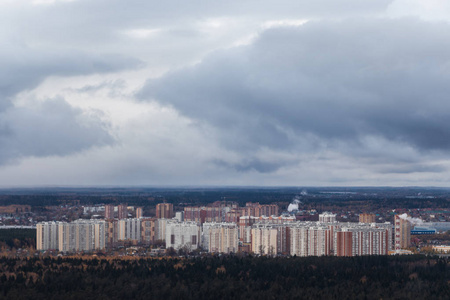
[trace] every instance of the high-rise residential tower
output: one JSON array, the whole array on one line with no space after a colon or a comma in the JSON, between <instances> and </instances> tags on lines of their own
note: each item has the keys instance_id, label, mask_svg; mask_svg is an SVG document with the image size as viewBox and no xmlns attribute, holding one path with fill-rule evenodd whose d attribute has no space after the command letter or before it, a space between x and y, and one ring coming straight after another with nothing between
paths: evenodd
<instances>
[{"instance_id":1,"label":"high-rise residential tower","mask_svg":"<svg viewBox=\"0 0 450 300\"><path fill-rule=\"evenodd\" d=\"M410 239L411 241L411 224L409 220L407 218L409 217L405 214L401 215L396 215L395 218L395 250L398 250L406 248L410 246L411 244Z\"/></svg>"},{"instance_id":2,"label":"high-rise residential tower","mask_svg":"<svg viewBox=\"0 0 450 300\"><path fill-rule=\"evenodd\" d=\"M169 219L173 218L173 204L169 203L160 203L156 205L156 218L161 219Z\"/></svg>"},{"instance_id":3,"label":"high-rise residential tower","mask_svg":"<svg viewBox=\"0 0 450 300\"><path fill-rule=\"evenodd\" d=\"M143 216L143 209L142 207L138 207L137 209L136 207L136 218L142 218Z\"/></svg>"},{"instance_id":4,"label":"high-rise residential tower","mask_svg":"<svg viewBox=\"0 0 450 300\"><path fill-rule=\"evenodd\" d=\"M122 204L118 205L118 217L119 221L121 219L126 219L128 216L127 204Z\"/></svg>"},{"instance_id":5,"label":"high-rise residential tower","mask_svg":"<svg viewBox=\"0 0 450 300\"><path fill-rule=\"evenodd\" d=\"M359 215L359 222L362 223L375 223L375 214L372 214L364 213Z\"/></svg>"},{"instance_id":6,"label":"high-rise residential tower","mask_svg":"<svg viewBox=\"0 0 450 300\"><path fill-rule=\"evenodd\" d=\"M114 212L115 206L113 205L105 205L105 219L113 219L114 217Z\"/></svg>"}]
</instances>

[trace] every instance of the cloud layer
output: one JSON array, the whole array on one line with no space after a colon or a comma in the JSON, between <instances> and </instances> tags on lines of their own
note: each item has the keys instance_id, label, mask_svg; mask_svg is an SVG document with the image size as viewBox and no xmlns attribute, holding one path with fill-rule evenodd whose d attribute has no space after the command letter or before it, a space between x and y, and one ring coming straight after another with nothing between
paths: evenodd
<instances>
[{"instance_id":1,"label":"cloud layer","mask_svg":"<svg viewBox=\"0 0 450 300\"><path fill-rule=\"evenodd\" d=\"M261 169L261 161L254 158L253 154L264 148L299 153L329 149L357 157L376 158L381 155L385 161L398 156L395 152L402 148L412 148L418 155L410 159L418 159L420 154L436 151L448 157L450 144L449 105L446 99L450 91L450 38L448 25L433 25L413 19L390 20L386 19L357 19L340 22L311 22L300 27L286 27L266 30L252 45L216 52L195 66L171 73L159 79L149 80L139 96L145 99L151 99L173 106L187 116L212 126L217 130L220 141L228 148L245 154L249 162L254 161L254 168L261 171L274 169L273 165ZM372 147L379 147L382 143L392 146L394 153L370 152ZM249 168L245 165L236 167L240 169ZM374 145L367 143L370 138Z\"/></svg>"},{"instance_id":2,"label":"cloud layer","mask_svg":"<svg viewBox=\"0 0 450 300\"><path fill-rule=\"evenodd\" d=\"M135 68L142 64L140 61L120 55L107 54L99 55L88 54L78 51L59 52L30 47L24 44L9 42L0 49L0 164L13 162L21 158L34 156L68 155L95 146L111 144L114 140L108 131L107 124L96 114L73 107L61 97L54 99L38 99L28 98L23 100L21 105L17 103L17 96L36 87L45 79L50 76L66 76L85 75L95 73L106 73L131 68Z\"/></svg>"},{"instance_id":3,"label":"cloud layer","mask_svg":"<svg viewBox=\"0 0 450 300\"><path fill-rule=\"evenodd\" d=\"M131 0L0 0L0 185L66 184L228 185L448 185L450 178L450 136L448 103L450 67L449 4L444 0L423 1L417 0L319 0L315 1L295 0L266 1L246 0L224 2Z\"/></svg>"}]
</instances>

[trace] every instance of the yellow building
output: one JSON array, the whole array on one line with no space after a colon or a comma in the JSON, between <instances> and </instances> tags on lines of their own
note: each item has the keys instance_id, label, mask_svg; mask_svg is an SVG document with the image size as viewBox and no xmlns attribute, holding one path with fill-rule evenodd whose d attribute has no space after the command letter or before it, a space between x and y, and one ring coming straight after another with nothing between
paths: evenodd
<instances>
[{"instance_id":1,"label":"yellow building","mask_svg":"<svg viewBox=\"0 0 450 300\"><path fill-rule=\"evenodd\" d=\"M408 219L408 218L407 214L403 214L401 215L396 215L395 218L395 250L403 249L408 248L411 244L411 223Z\"/></svg>"}]
</instances>

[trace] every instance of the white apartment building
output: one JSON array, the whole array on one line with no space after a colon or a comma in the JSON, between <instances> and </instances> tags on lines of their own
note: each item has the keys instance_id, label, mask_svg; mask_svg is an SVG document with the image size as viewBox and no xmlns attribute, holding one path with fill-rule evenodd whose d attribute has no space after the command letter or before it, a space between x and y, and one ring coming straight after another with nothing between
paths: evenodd
<instances>
[{"instance_id":1,"label":"white apartment building","mask_svg":"<svg viewBox=\"0 0 450 300\"><path fill-rule=\"evenodd\" d=\"M139 218L129 218L127 219L120 219L118 222L118 240L120 241L127 240L131 240L140 241L141 239L141 219Z\"/></svg>"},{"instance_id":2,"label":"white apartment building","mask_svg":"<svg viewBox=\"0 0 450 300\"><path fill-rule=\"evenodd\" d=\"M319 214L319 222L326 223L332 223L336 222L336 214L333 214L329 212L325 212L321 214Z\"/></svg>"},{"instance_id":3,"label":"white apartment building","mask_svg":"<svg viewBox=\"0 0 450 300\"><path fill-rule=\"evenodd\" d=\"M190 221L186 222L177 222L177 220L168 220L165 227L166 235L166 240L165 238L166 245L166 249L171 247L177 250L185 247L189 250L194 250L199 247L200 239L200 234L201 228L198 223Z\"/></svg>"},{"instance_id":4,"label":"white apartment building","mask_svg":"<svg viewBox=\"0 0 450 300\"><path fill-rule=\"evenodd\" d=\"M75 251L80 248L79 247L79 240L78 242L76 238L80 236L79 232L77 232L79 228L75 222L68 223L64 222L60 222L59 225L59 236L58 241L59 245L58 248L60 251L67 252Z\"/></svg>"},{"instance_id":5,"label":"white apartment building","mask_svg":"<svg viewBox=\"0 0 450 300\"><path fill-rule=\"evenodd\" d=\"M278 241L278 232L277 228L270 224L257 223L252 226L251 231L251 251L256 254L263 255L268 255L273 256L278 254L278 249L277 245Z\"/></svg>"},{"instance_id":6,"label":"white apartment building","mask_svg":"<svg viewBox=\"0 0 450 300\"><path fill-rule=\"evenodd\" d=\"M291 255L302 256L308 256L308 227L299 224L295 224L297 225L291 227L290 230L290 240L291 238L290 245L290 253Z\"/></svg>"},{"instance_id":7,"label":"white apartment building","mask_svg":"<svg viewBox=\"0 0 450 300\"><path fill-rule=\"evenodd\" d=\"M41 222L36 225L37 235L36 240L36 250L45 250L54 249L54 250L58 249L58 222Z\"/></svg>"},{"instance_id":8,"label":"white apartment building","mask_svg":"<svg viewBox=\"0 0 450 300\"><path fill-rule=\"evenodd\" d=\"M210 252L215 253L236 253L238 250L238 228L237 224L233 223L204 223L203 226L202 239L203 247Z\"/></svg>"},{"instance_id":9,"label":"white apartment building","mask_svg":"<svg viewBox=\"0 0 450 300\"><path fill-rule=\"evenodd\" d=\"M166 228L167 222L171 221L171 219L156 219L155 224L155 240L161 240L165 241L166 239Z\"/></svg>"},{"instance_id":10,"label":"white apartment building","mask_svg":"<svg viewBox=\"0 0 450 300\"><path fill-rule=\"evenodd\" d=\"M65 252L78 251L87 251L100 250L105 248L105 221L101 220L78 220L70 223L64 222L43 222L37 224L37 250L45 250L52 249Z\"/></svg>"},{"instance_id":11,"label":"white apartment building","mask_svg":"<svg viewBox=\"0 0 450 300\"><path fill-rule=\"evenodd\" d=\"M218 223L212 222L206 222L202 224L202 229L201 236L200 245L203 250L209 251L210 237L210 229L216 225Z\"/></svg>"},{"instance_id":12,"label":"white apartment building","mask_svg":"<svg viewBox=\"0 0 450 300\"><path fill-rule=\"evenodd\" d=\"M319 223L307 222L298 222L290 228L290 254L300 256L318 256L329 255L329 247L327 247L327 238L330 233L328 226Z\"/></svg>"},{"instance_id":13,"label":"white apartment building","mask_svg":"<svg viewBox=\"0 0 450 300\"><path fill-rule=\"evenodd\" d=\"M59 251L67 252L78 251L92 251L105 249L106 237L106 222L103 220L77 220L71 223L61 222L59 224Z\"/></svg>"}]
</instances>

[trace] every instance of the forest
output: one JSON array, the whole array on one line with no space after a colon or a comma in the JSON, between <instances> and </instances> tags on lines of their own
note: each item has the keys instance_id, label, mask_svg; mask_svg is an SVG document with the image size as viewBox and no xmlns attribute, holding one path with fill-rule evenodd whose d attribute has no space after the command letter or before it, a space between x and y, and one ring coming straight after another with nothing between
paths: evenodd
<instances>
[{"instance_id":1,"label":"forest","mask_svg":"<svg viewBox=\"0 0 450 300\"><path fill-rule=\"evenodd\" d=\"M180 207L194 205L204 205L217 201L234 201L244 207L246 202L258 202L262 204L278 203L282 207L291 203L293 198L299 198L308 209L315 208L344 208L350 206L376 209L415 208L442 208L449 207L450 199L450 189L378 188L309 188L307 194L302 194L305 190L301 188L249 188L228 188L96 188L82 188L14 189L0 189L0 206L15 204L31 206L33 211L45 210L46 206L113 204L127 203L128 205L153 207L158 203L165 201ZM415 198L410 195L424 195L428 196Z\"/></svg>"},{"instance_id":2,"label":"forest","mask_svg":"<svg viewBox=\"0 0 450 300\"><path fill-rule=\"evenodd\" d=\"M0 299L419 299L450 299L450 266L448 258L430 257L419 255L411 256L377 256L342 258L334 257L285 257L273 258L246 256L218 256L187 258L142 259L128 258L95 258L87 259L79 257L37 258L22 259L0 258Z\"/></svg>"},{"instance_id":3,"label":"forest","mask_svg":"<svg viewBox=\"0 0 450 300\"><path fill-rule=\"evenodd\" d=\"M16 248L14 249L23 248L30 248L34 249L36 246L36 229L19 229L0 229L0 249L2 250L8 248Z\"/></svg>"}]
</instances>

